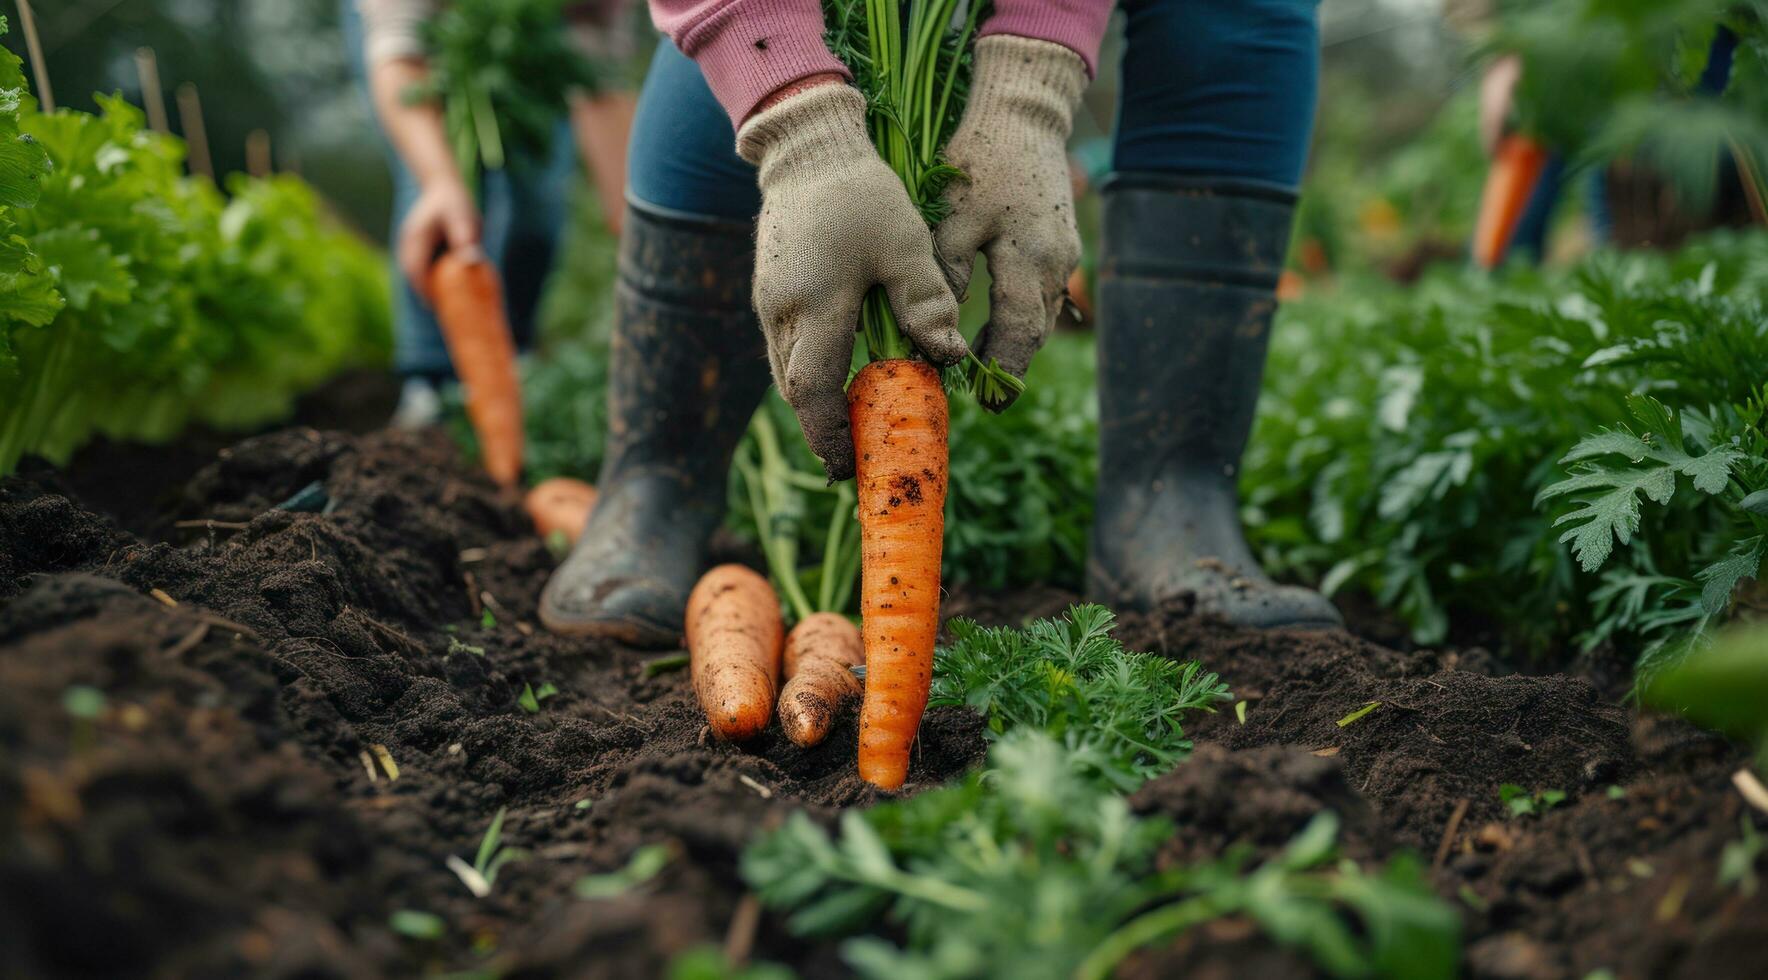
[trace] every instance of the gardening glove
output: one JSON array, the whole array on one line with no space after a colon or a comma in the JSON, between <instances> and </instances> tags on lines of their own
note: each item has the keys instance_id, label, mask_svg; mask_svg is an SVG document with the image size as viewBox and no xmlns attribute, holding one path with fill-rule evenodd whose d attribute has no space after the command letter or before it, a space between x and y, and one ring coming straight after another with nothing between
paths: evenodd
<instances>
[{"instance_id":1,"label":"gardening glove","mask_svg":"<svg viewBox=\"0 0 1768 980\"><path fill-rule=\"evenodd\" d=\"M902 330L924 356L941 366L961 359L969 350L957 328L958 308L934 255L930 231L899 179L874 149L864 127L865 98L849 85L830 82L805 89L752 116L738 133L738 153L759 168L762 208L758 222L753 299L766 339L772 371L783 397L794 409L811 450L821 459L831 481L854 475L854 456L845 392L862 298L875 285L883 287Z\"/></svg>"},{"instance_id":2,"label":"gardening glove","mask_svg":"<svg viewBox=\"0 0 1768 980\"><path fill-rule=\"evenodd\" d=\"M947 161L964 173L946 191L949 213L935 229L936 248L953 290L961 298L966 292L978 250L986 255L992 279L989 322L977 336L976 356L985 363L991 359L1020 379L1051 332L1066 302L1065 285L1081 255L1065 146L1071 129L1072 113L1089 80L1081 57L1056 43L1008 35L991 35L975 43L975 71L968 105L945 153ZM1008 391L1004 400L989 406L998 410L1010 403L1017 392Z\"/></svg>"}]
</instances>

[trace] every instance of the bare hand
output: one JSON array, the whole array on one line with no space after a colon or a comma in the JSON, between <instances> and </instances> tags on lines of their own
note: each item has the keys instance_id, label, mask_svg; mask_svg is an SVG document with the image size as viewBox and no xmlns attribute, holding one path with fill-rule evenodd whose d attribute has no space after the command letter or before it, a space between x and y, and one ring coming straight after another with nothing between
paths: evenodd
<instances>
[{"instance_id":1,"label":"bare hand","mask_svg":"<svg viewBox=\"0 0 1768 980\"><path fill-rule=\"evenodd\" d=\"M457 181L438 181L425 188L406 215L399 230L396 253L400 269L416 291L428 301L427 283L430 266L443 246L451 251L479 249L482 221L477 205L465 185Z\"/></svg>"}]
</instances>

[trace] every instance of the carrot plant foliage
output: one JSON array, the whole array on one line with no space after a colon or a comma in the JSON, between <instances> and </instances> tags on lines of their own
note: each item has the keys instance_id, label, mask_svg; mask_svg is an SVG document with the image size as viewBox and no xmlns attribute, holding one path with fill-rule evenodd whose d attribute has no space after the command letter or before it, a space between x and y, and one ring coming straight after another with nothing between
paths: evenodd
<instances>
[{"instance_id":1,"label":"carrot plant foliage","mask_svg":"<svg viewBox=\"0 0 1768 980\"><path fill-rule=\"evenodd\" d=\"M1062 617L1030 623L1022 630L983 627L962 619L948 624L954 640L936 656L931 704L963 705L985 716L994 735L1024 728L1042 730L1059 740L1076 766L1125 792L1179 764L1191 748L1180 720L1190 712L1209 711L1229 697L1226 685L1195 661L1181 663L1158 655L1128 652L1112 634L1115 618L1103 605L1072 606Z\"/></svg>"},{"instance_id":2,"label":"carrot plant foliage","mask_svg":"<svg viewBox=\"0 0 1768 980\"><path fill-rule=\"evenodd\" d=\"M1768 528L1768 436L1764 432L1764 383L1768 370L1768 236L1720 234L1669 255L1597 255L1563 274L1516 270L1496 280L1444 268L1411 289L1358 281L1287 307L1277 330L1260 418L1242 477L1247 523L1268 567L1331 590L1361 590L1406 618L1420 643L1446 639L1453 619L1494 623L1521 649L1542 649L1570 637L1585 647L1614 643L1656 665L1731 614L1759 568Z\"/></svg>"},{"instance_id":3,"label":"carrot plant foliage","mask_svg":"<svg viewBox=\"0 0 1768 980\"><path fill-rule=\"evenodd\" d=\"M833 833L800 812L744 852L742 873L765 903L785 913L791 929L805 935L848 935L842 955L860 975L879 978L1104 977L1127 955L1220 917L1245 917L1274 941L1309 955L1329 976L1452 977L1458 960L1458 915L1433 896L1416 861L1399 858L1376 874L1335 858L1336 818L1323 813L1280 854L1257 866L1241 848L1203 865L1157 869L1156 852L1180 827L1132 814L1121 793L1182 759L1176 714L1217 701L1224 692L1212 675L1123 650L1109 635L1110 615L1097 607L1077 607L1063 617L1015 631L960 626L936 668L936 698L985 712L997 737L984 770L960 783L843 816ZM906 934L904 947L875 933ZM1145 698L1125 688L1148 684Z\"/></svg>"}]
</instances>

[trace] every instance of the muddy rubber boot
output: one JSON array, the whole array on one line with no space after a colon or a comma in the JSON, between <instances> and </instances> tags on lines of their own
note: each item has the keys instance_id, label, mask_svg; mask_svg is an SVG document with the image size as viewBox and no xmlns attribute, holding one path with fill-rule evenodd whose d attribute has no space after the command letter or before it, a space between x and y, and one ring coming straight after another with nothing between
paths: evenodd
<instances>
[{"instance_id":1,"label":"muddy rubber boot","mask_svg":"<svg viewBox=\"0 0 1768 980\"><path fill-rule=\"evenodd\" d=\"M1317 592L1275 584L1262 573L1245 540L1238 513L1237 477L1262 380L1277 285L1290 234L1295 194L1267 185L1136 173L1114 175L1104 187L1104 236L1098 274L1098 359L1101 418L1099 490L1088 568L1088 595L1118 608L1146 609L1190 595L1196 613L1251 627L1330 627L1342 624L1335 607Z\"/></svg>"},{"instance_id":2,"label":"muddy rubber boot","mask_svg":"<svg viewBox=\"0 0 1768 980\"><path fill-rule=\"evenodd\" d=\"M769 383L763 338L750 307L754 235L749 224L657 212L641 204L629 203L620 247L609 373L609 435L596 504L579 542L542 591L539 617L548 628L562 634L604 637L640 647L670 647L680 642L686 598L703 567L708 539L724 515L728 470L734 450Z\"/></svg>"}]
</instances>

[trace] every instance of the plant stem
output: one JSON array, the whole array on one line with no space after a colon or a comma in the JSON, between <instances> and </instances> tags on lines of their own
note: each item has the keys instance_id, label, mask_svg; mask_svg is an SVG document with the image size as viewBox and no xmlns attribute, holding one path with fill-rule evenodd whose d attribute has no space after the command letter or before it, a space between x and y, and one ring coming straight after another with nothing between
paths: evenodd
<instances>
[{"instance_id":1,"label":"plant stem","mask_svg":"<svg viewBox=\"0 0 1768 980\"><path fill-rule=\"evenodd\" d=\"M1219 917L1228 911L1223 904L1206 895L1152 910L1130 921L1107 937L1083 960L1074 973L1075 980L1106 980L1115 966L1131 953L1154 941Z\"/></svg>"}]
</instances>

